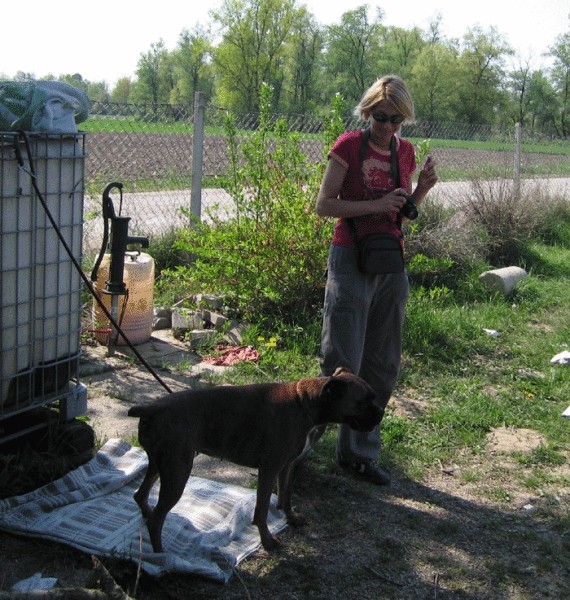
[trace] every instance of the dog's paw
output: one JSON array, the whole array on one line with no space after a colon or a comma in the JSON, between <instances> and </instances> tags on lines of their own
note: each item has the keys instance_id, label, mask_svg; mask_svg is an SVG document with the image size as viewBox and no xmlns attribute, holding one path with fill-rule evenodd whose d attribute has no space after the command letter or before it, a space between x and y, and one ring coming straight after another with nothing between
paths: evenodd
<instances>
[{"instance_id":1,"label":"dog's paw","mask_svg":"<svg viewBox=\"0 0 570 600\"><path fill-rule=\"evenodd\" d=\"M267 536L263 536L261 540L263 546L265 550L274 550L276 549L281 545L276 537L270 534Z\"/></svg>"},{"instance_id":2,"label":"dog's paw","mask_svg":"<svg viewBox=\"0 0 570 600\"><path fill-rule=\"evenodd\" d=\"M307 522L306 518L301 514L296 512L292 512L287 515L287 523L294 527L299 527L304 526Z\"/></svg>"}]
</instances>

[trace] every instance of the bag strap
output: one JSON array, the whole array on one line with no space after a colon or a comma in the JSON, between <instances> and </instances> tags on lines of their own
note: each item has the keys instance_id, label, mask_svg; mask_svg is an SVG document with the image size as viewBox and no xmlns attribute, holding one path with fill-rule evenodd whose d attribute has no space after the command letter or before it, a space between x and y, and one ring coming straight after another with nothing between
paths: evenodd
<instances>
[{"instance_id":1,"label":"bag strap","mask_svg":"<svg viewBox=\"0 0 570 600\"><path fill-rule=\"evenodd\" d=\"M391 175L393 180L395 184L395 188L401 187L398 158L397 155L397 146L396 137L392 136L390 144L391 158Z\"/></svg>"},{"instance_id":2,"label":"bag strap","mask_svg":"<svg viewBox=\"0 0 570 600\"><path fill-rule=\"evenodd\" d=\"M390 143L391 176L396 188L400 188L400 183L399 166L397 154L397 144L395 136L392 136ZM359 152L359 167L362 172L362 167L367 151L370 138L370 127L364 127ZM357 237L356 228L353 217L345 219L347 222L351 230L355 243L357 243ZM398 225L401 229L401 217L398 217Z\"/></svg>"},{"instance_id":3,"label":"bag strap","mask_svg":"<svg viewBox=\"0 0 570 600\"><path fill-rule=\"evenodd\" d=\"M399 166L397 154L397 146L396 137L392 136L390 143L391 171L391 176L396 188L400 187L401 182L400 181ZM363 128L363 131L359 152L359 163L361 169L367 152L370 137L370 127Z\"/></svg>"},{"instance_id":4,"label":"bag strap","mask_svg":"<svg viewBox=\"0 0 570 600\"><path fill-rule=\"evenodd\" d=\"M363 128L363 130L359 152L359 163L361 169L362 165L366 156L368 144L370 139L370 127Z\"/></svg>"}]
</instances>

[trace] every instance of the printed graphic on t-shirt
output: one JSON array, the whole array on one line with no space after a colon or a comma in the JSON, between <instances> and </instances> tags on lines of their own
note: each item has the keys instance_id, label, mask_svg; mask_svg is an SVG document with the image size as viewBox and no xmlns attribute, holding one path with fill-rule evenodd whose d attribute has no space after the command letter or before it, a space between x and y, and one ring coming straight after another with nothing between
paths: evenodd
<instances>
[{"instance_id":1,"label":"printed graphic on t-shirt","mask_svg":"<svg viewBox=\"0 0 570 600\"><path fill-rule=\"evenodd\" d=\"M382 160L378 157L370 157L363 161L362 167L364 184L368 188L375 191L378 195L384 195L380 192L386 193L393 188L393 185L390 172L390 164L388 160Z\"/></svg>"}]
</instances>

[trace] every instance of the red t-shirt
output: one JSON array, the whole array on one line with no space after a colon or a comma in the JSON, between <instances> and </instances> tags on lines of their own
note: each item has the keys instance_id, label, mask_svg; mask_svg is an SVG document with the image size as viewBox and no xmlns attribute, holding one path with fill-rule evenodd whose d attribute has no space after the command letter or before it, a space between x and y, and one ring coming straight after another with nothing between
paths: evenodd
<instances>
[{"instance_id":1,"label":"red t-shirt","mask_svg":"<svg viewBox=\"0 0 570 600\"><path fill-rule=\"evenodd\" d=\"M365 200L374 197L381 197L396 187L391 175L391 167L390 152L380 150L370 141L361 167L359 157L363 130L344 132L334 143L329 153L329 159L335 160L348 169L339 195L341 199L353 201ZM374 214L354 218L358 236L378 232L389 232L401 238L397 214L383 215ZM414 146L408 141L397 137L397 153L401 188L409 189L410 179L416 168ZM353 233L345 219L340 218L335 227L332 243L339 246L354 248Z\"/></svg>"}]
</instances>

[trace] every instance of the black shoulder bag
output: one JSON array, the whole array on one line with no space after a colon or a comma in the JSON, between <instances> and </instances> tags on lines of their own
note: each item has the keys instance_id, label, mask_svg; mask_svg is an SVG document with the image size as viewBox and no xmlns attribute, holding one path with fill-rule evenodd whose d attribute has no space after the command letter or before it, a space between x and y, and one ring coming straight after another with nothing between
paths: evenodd
<instances>
[{"instance_id":1,"label":"black shoulder bag","mask_svg":"<svg viewBox=\"0 0 570 600\"><path fill-rule=\"evenodd\" d=\"M353 218L346 218L352 233L356 247L358 268L362 273L377 274L396 273L404 271L404 257L400 238L392 234L386 233L374 233L358 238ZM400 187L400 181L395 138L391 139L391 174L396 187ZM359 154L361 168L366 154L370 132L367 127L363 132L362 141Z\"/></svg>"}]
</instances>

